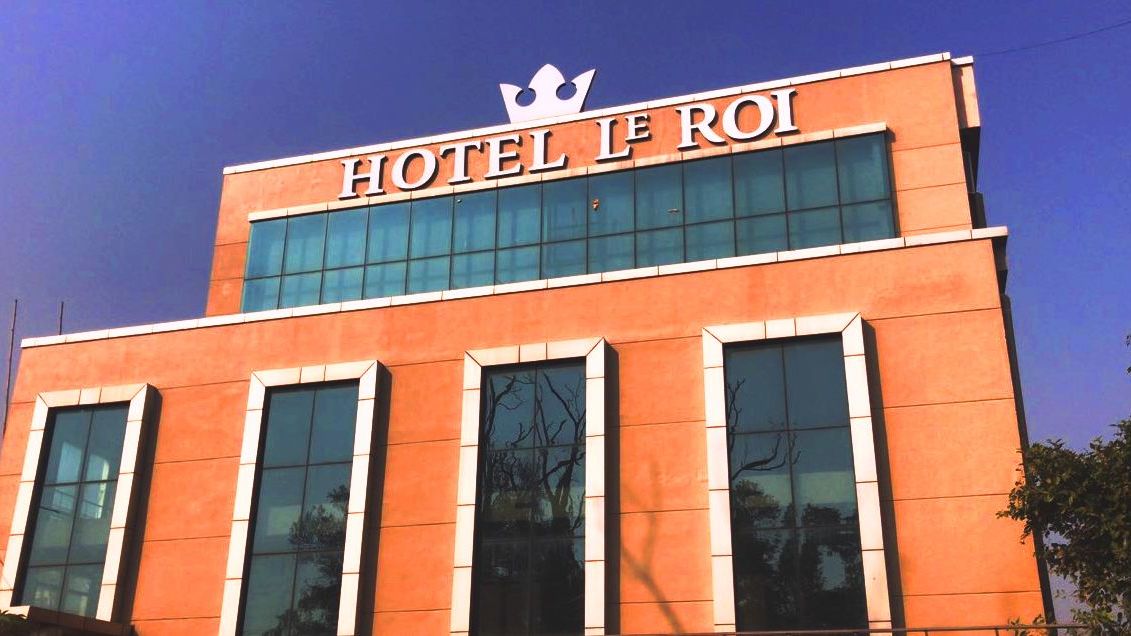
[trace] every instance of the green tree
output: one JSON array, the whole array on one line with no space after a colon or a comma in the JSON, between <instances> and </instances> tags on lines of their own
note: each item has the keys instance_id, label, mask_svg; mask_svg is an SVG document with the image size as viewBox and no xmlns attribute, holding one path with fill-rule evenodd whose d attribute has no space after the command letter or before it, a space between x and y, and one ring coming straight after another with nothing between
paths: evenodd
<instances>
[{"instance_id":1,"label":"green tree","mask_svg":"<svg viewBox=\"0 0 1131 636\"><path fill-rule=\"evenodd\" d=\"M1131 633L1131 418L1114 425L1115 433L1110 442L1095 438L1084 452L1066 448L1062 440L1033 444L1024 450L1024 478L1016 484L1010 495L1008 509L998 515L1025 522L1023 536L1036 535L1042 540L1033 542L1051 570L1073 582L1079 598L1086 608L1074 611L1074 619L1108 633Z\"/></svg>"}]
</instances>

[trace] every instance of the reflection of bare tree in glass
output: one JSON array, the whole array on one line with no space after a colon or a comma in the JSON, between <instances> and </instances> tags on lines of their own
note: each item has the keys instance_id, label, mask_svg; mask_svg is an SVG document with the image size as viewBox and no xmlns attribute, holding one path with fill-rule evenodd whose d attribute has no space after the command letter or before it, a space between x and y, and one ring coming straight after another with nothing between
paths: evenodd
<instances>
[{"instance_id":1,"label":"reflection of bare tree in glass","mask_svg":"<svg viewBox=\"0 0 1131 636\"><path fill-rule=\"evenodd\" d=\"M265 636L301 636L336 633L343 561L346 513L349 496L349 487L342 484L327 494L328 503L318 505L303 514L292 525L288 539L298 554L300 569L307 558L314 566L305 581L306 585L292 607L278 616L276 626L265 632Z\"/></svg>"}]
</instances>

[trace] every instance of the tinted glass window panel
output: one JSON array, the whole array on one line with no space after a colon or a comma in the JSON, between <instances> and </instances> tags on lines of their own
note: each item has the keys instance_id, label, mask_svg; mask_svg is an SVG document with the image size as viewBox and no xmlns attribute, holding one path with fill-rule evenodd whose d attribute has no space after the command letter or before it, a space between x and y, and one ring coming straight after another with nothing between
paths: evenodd
<instances>
[{"instance_id":1,"label":"tinted glass window panel","mask_svg":"<svg viewBox=\"0 0 1131 636\"><path fill-rule=\"evenodd\" d=\"M332 213L328 215L327 242L325 264L325 268L336 268L361 265L365 259L368 212L366 208Z\"/></svg>"},{"instance_id":2,"label":"tinted glass window panel","mask_svg":"<svg viewBox=\"0 0 1131 636\"><path fill-rule=\"evenodd\" d=\"M837 172L833 144L819 143L784 148L787 201L790 210L813 208L837 204Z\"/></svg>"},{"instance_id":3,"label":"tinted glass window panel","mask_svg":"<svg viewBox=\"0 0 1131 636\"><path fill-rule=\"evenodd\" d=\"M532 634L581 634L584 630L584 554L582 541L555 541L535 543L531 556L533 561L532 610Z\"/></svg>"},{"instance_id":4,"label":"tinted glass window panel","mask_svg":"<svg viewBox=\"0 0 1131 636\"><path fill-rule=\"evenodd\" d=\"M358 389L356 383L347 385L329 386L318 389L314 401L312 433L310 443L309 463L314 464L333 462L348 462L352 460L357 409Z\"/></svg>"},{"instance_id":5,"label":"tinted glass window panel","mask_svg":"<svg viewBox=\"0 0 1131 636\"><path fill-rule=\"evenodd\" d=\"M60 607L61 612L86 616L94 615L97 607L103 568L100 563L90 565L72 565L67 568Z\"/></svg>"},{"instance_id":6,"label":"tinted glass window panel","mask_svg":"<svg viewBox=\"0 0 1131 636\"><path fill-rule=\"evenodd\" d=\"M758 254L785 250L789 249L786 214L768 216L736 220L736 239L738 255Z\"/></svg>"},{"instance_id":7,"label":"tinted glass window panel","mask_svg":"<svg viewBox=\"0 0 1131 636\"><path fill-rule=\"evenodd\" d=\"M796 593L792 584L794 579L794 543L793 532L788 530L766 531L735 528L732 540L736 614L738 630L767 629L776 629L789 627L798 610Z\"/></svg>"},{"instance_id":8,"label":"tinted glass window panel","mask_svg":"<svg viewBox=\"0 0 1131 636\"><path fill-rule=\"evenodd\" d=\"M290 608L292 597L296 558L292 553L284 555L254 556L251 560L247 585L248 589L244 612L243 633L249 636L254 635L258 636L267 634L270 630L279 629L279 633L288 633L280 624L280 619Z\"/></svg>"},{"instance_id":9,"label":"tinted glass window panel","mask_svg":"<svg viewBox=\"0 0 1131 636\"><path fill-rule=\"evenodd\" d=\"M525 186L501 189L498 192L498 227L497 244L499 248L536 243L540 240L541 208L541 185L536 184Z\"/></svg>"},{"instance_id":10,"label":"tinted glass window panel","mask_svg":"<svg viewBox=\"0 0 1131 636\"><path fill-rule=\"evenodd\" d=\"M366 298L379 298L403 295L405 291L407 263L402 262L378 265L366 266L364 296Z\"/></svg>"},{"instance_id":11,"label":"tinted glass window panel","mask_svg":"<svg viewBox=\"0 0 1131 636\"><path fill-rule=\"evenodd\" d=\"M683 224L682 179L682 169L679 163L636 170L635 188L636 218L636 230L679 225Z\"/></svg>"},{"instance_id":12,"label":"tinted glass window panel","mask_svg":"<svg viewBox=\"0 0 1131 636\"><path fill-rule=\"evenodd\" d=\"M838 208L825 208L789 213L788 218L790 241L790 249L799 249L836 244L841 242L839 215Z\"/></svg>"},{"instance_id":13,"label":"tinted glass window panel","mask_svg":"<svg viewBox=\"0 0 1131 636\"><path fill-rule=\"evenodd\" d=\"M848 425L848 409L842 345L838 337L798 341L785 348L785 366L790 428L804 428Z\"/></svg>"},{"instance_id":14,"label":"tinted glass window panel","mask_svg":"<svg viewBox=\"0 0 1131 636\"><path fill-rule=\"evenodd\" d=\"M798 431L793 434L794 484L798 521L799 525L807 527L845 524L856 520L856 500L850 432L846 426L828 429Z\"/></svg>"},{"instance_id":15,"label":"tinted glass window panel","mask_svg":"<svg viewBox=\"0 0 1131 636\"><path fill-rule=\"evenodd\" d=\"M685 260L689 262L734 256L735 248L734 223L730 221L688 225L685 230L686 240L686 255Z\"/></svg>"},{"instance_id":16,"label":"tinted glass window panel","mask_svg":"<svg viewBox=\"0 0 1131 636\"><path fill-rule=\"evenodd\" d=\"M535 483L536 487L530 502L531 519L535 533L550 536L584 536L584 446L571 446L542 448L532 451L536 476L541 477Z\"/></svg>"},{"instance_id":17,"label":"tinted glass window panel","mask_svg":"<svg viewBox=\"0 0 1131 636\"><path fill-rule=\"evenodd\" d=\"M247 262L245 273L245 278L251 278L280 275L281 271L287 224L286 218L252 223L250 232Z\"/></svg>"},{"instance_id":18,"label":"tinted glass window panel","mask_svg":"<svg viewBox=\"0 0 1131 636\"><path fill-rule=\"evenodd\" d=\"M528 448L534 445L536 375L530 372L518 371L511 373L492 373L485 379L483 387L483 441L488 448Z\"/></svg>"},{"instance_id":19,"label":"tinted glass window panel","mask_svg":"<svg viewBox=\"0 0 1131 636\"><path fill-rule=\"evenodd\" d=\"M525 542L513 543L487 543L479 547L474 570L475 588L473 618L476 633L484 636L493 635L503 636L529 633L530 571L529 545Z\"/></svg>"},{"instance_id":20,"label":"tinted glass window panel","mask_svg":"<svg viewBox=\"0 0 1131 636\"><path fill-rule=\"evenodd\" d=\"M887 164L887 149L883 134L837 140L836 146L841 203L850 203L887 198L890 193Z\"/></svg>"},{"instance_id":21,"label":"tinted glass window panel","mask_svg":"<svg viewBox=\"0 0 1131 636\"><path fill-rule=\"evenodd\" d=\"M545 182L542 187L543 241L555 241L579 238L584 238L586 234L587 194L587 186L585 178Z\"/></svg>"},{"instance_id":22,"label":"tinted glass window panel","mask_svg":"<svg viewBox=\"0 0 1131 636\"><path fill-rule=\"evenodd\" d=\"M84 471L84 481L116 479L120 465L128 407L123 405L95 410L91 419L91 430L87 448L87 454Z\"/></svg>"},{"instance_id":23,"label":"tinted glass window panel","mask_svg":"<svg viewBox=\"0 0 1131 636\"><path fill-rule=\"evenodd\" d=\"M305 469L301 467L264 469L261 476L253 545L255 553L267 553L292 551L301 547L303 539L299 523L302 511L302 501L304 489Z\"/></svg>"},{"instance_id":24,"label":"tinted glass window panel","mask_svg":"<svg viewBox=\"0 0 1131 636\"><path fill-rule=\"evenodd\" d=\"M683 228L671 228L671 229L640 232L636 233L636 254L637 266L641 267L683 262Z\"/></svg>"},{"instance_id":25,"label":"tinted glass window panel","mask_svg":"<svg viewBox=\"0 0 1131 636\"><path fill-rule=\"evenodd\" d=\"M484 451L483 466L484 482L481 487L486 491L482 500L480 514L481 531L487 536L497 539L529 537L532 505L537 496L535 490L538 486L536 479L537 474L534 461L535 451L524 448Z\"/></svg>"},{"instance_id":26,"label":"tinted glass window panel","mask_svg":"<svg viewBox=\"0 0 1131 636\"><path fill-rule=\"evenodd\" d=\"M592 273L630 269L634 267L634 245L635 239L633 234L591 238L588 242L588 271Z\"/></svg>"},{"instance_id":27,"label":"tinted glass window panel","mask_svg":"<svg viewBox=\"0 0 1131 636\"><path fill-rule=\"evenodd\" d=\"M734 194L737 216L749 216L778 213L785 210L785 205L782 154L780 150L735 155L733 159L734 185Z\"/></svg>"},{"instance_id":28,"label":"tinted glass window panel","mask_svg":"<svg viewBox=\"0 0 1131 636\"><path fill-rule=\"evenodd\" d=\"M21 595L22 602L33 606L51 608L59 607L65 570L64 566L53 566L51 567L29 567L25 576L25 580Z\"/></svg>"},{"instance_id":29,"label":"tinted glass window panel","mask_svg":"<svg viewBox=\"0 0 1131 636\"><path fill-rule=\"evenodd\" d=\"M539 279L539 255L540 251L538 246L531 247L515 248L498 251L496 257L496 283L508 283Z\"/></svg>"},{"instance_id":30,"label":"tinted glass window panel","mask_svg":"<svg viewBox=\"0 0 1131 636\"><path fill-rule=\"evenodd\" d=\"M449 257L438 257L410 261L408 271L407 293L412 294L447 289L449 281Z\"/></svg>"},{"instance_id":31,"label":"tinted glass window panel","mask_svg":"<svg viewBox=\"0 0 1131 636\"><path fill-rule=\"evenodd\" d=\"M468 254L457 254L452 257L451 288L464 288L491 285L494 281L495 252L491 251Z\"/></svg>"},{"instance_id":32,"label":"tinted glass window panel","mask_svg":"<svg viewBox=\"0 0 1131 636\"><path fill-rule=\"evenodd\" d=\"M284 269L284 273L291 273L317 271L323 267L324 248L326 232L326 214L313 214L288 219L288 225Z\"/></svg>"},{"instance_id":33,"label":"tinted glass window panel","mask_svg":"<svg viewBox=\"0 0 1131 636\"><path fill-rule=\"evenodd\" d=\"M729 456L731 483L731 515L733 527L787 527L793 525L793 499L790 472L790 434L782 432L738 435L731 438Z\"/></svg>"},{"instance_id":34,"label":"tinted glass window panel","mask_svg":"<svg viewBox=\"0 0 1131 636\"><path fill-rule=\"evenodd\" d=\"M341 552L322 552L311 554L300 554L297 559L294 594L294 605L299 627L298 632L305 636L335 636L337 632L337 624L341 584L343 558Z\"/></svg>"},{"instance_id":35,"label":"tinted glass window panel","mask_svg":"<svg viewBox=\"0 0 1131 636\"><path fill-rule=\"evenodd\" d=\"M280 277L245 280L241 307L243 311L250 312L275 309L278 307L280 283Z\"/></svg>"},{"instance_id":36,"label":"tinted glass window panel","mask_svg":"<svg viewBox=\"0 0 1131 636\"><path fill-rule=\"evenodd\" d=\"M586 273L586 244L584 240L547 244L543 246L542 253L543 262L541 278L552 278Z\"/></svg>"},{"instance_id":37,"label":"tinted glass window panel","mask_svg":"<svg viewBox=\"0 0 1131 636\"><path fill-rule=\"evenodd\" d=\"M537 393L538 407L536 412L537 424L534 443L541 446L584 443L585 397L585 379L583 366L572 365L545 366L537 372Z\"/></svg>"},{"instance_id":38,"label":"tinted glass window panel","mask_svg":"<svg viewBox=\"0 0 1131 636\"><path fill-rule=\"evenodd\" d=\"M311 305L315 305L319 303L322 274L318 272L313 273L288 275L283 277L280 298L280 307L284 308Z\"/></svg>"},{"instance_id":39,"label":"tinted glass window panel","mask_svg":"<svg viewBox=\"0 0 1131 636\"><path fill-rule=\"evenodd\" d=\"M91 411L86 409L73 409L54 412L51 430L51 444L44 480L47 484L75 482L79 480L82 469L85 450L90 428Z\"/></svg>"},{"instance_id":40,"label":"tinted glass window panel","mask_svg":"<svg viewBox=\"0 0 1131 636\"><path fill-rule=\"evenodd\" d=\"M691 223L731 218L734 213L731 174L731 157L726 156L684 163L684 202L686 222Z\"/></svg>"},{"instance_id":41,"label":"tinted glass window panel","mask_svg":"<svg viewBox=\"0 0 1131 636\"><path fill-rule=\"evenodd\" d=\"M452 197L438 197L436 198L414 200L411 205L412 216L410 257L415 258L446 254L450 251L452 227Z\"/></svg>"},{"instance_id":42,"label":"tinted glass window panel","mask_svg":"<svg viewBox=\"0 0 1131 636\"><path fill-rule=\"evenodd\" d=\"M631 232L634 226L634 208L633 171L619 172L595 175L588 178L590 206L589 221L589 235L593 236Z\"/></svg>"},{"instance_id":43,"label":"tinted glass window panel","mask_svg":"<svg viewBox=\"0 0 1131 636\"><path fill-rule=\"evenodd\" d=\"M403 260L407 257L410 203L405 202L371 207L368 228L367 261L371 263Z\"/></svg>"},{"instance_id":44,"label":"tinted glass window panel","mask_svg":"<svg viewBox=\"0 0 1131 636\"><path fill-rule=\"evenodd\" d=\"M806 610L802 618L802 627L810 629L837 629L846 625L861 626L867 624L867 611L862 573L861 554L858 532L851 528L821 528L802 531L797 560L799 566L798 591Z\"/></svg>"},{"instance_id":45,"label":"tinted glass window panel","mask_svg":"<svg viewBox=\"0 0 1131 636\"><path fill-rule=\"evenodd\" d=\"M321 296L321 303L332 303L360 299L362 295L362 289L364 273L364 268L359 267L345 269L325 271L322 285Z\"/></svg>"},{"instance_id":46,"label":"tinted glass window panel","mask_svg":"<svg viewBox=\"0 0 1131 636\"><path fill-rule=\"evenodd\" d=\"M102 482L83 485L79 491L79 499L75 517L68 562L73 563L101 563L104 559L108 540L116 486L116 482Z\"/></svg>"},{"instance_id":47,"label":"tinted glass window panel","mask_svg":"<svg viewBox=\"0 0 1131 636\"><path fill-rule=\"evenodd\" d=\"M76 484L64 486L45 486L42 491L36 517L33 539L28 558L29 565L50 564L61 564L67 562L75 511L78 504L78 494L79 488Z\"/></svg>"},{"instance_id":48,"label":"tinted glass window panel","mask_svg":"<svg viewBox=\"0 0 1131 636\"><path fill-rule=\"evenodd\" d=\"M847 243L891 238L895 236L893 217L889 200L858 204L841 207L842 212L844 239Z\"/></svg>"},{"instance_id":49,"label":"tinted glass window panel","mask_svg":"<svg viewBox=\"0 0 1131 636\"><path fill-rule=\"evenodd\" d=\"M264 442L263 465L268 467L277 466L291 466L305 464L307 460L311 420L314 404L314 392L306 390L279 389L271 391L269 396L267 417L269 421Z\"/></svg>"},{"instance_id":50,"label":"tinted glass window panel","mask_svg":"<svg viewBox=\"0 0 1131 636\"><path fill-rule=\"evenodd\" d=\"M458 252L471 252L490 249L494 247L496 231L496 190L459 195L455 199L455 222L453 251Z\"/></svg>"},{"instance_id":51,"label":"tinted glass window panel","mask_svg":"<svg viewBox=\"0 0 1131 636\"><path fill-rule=\"evenodd\" d=\"M725 351L725 390L728 426L736 433L780 430L786 427L786 403L782 351L780 345L758 345L741 347L728 347Z\"/></svg>"}]
</instances>

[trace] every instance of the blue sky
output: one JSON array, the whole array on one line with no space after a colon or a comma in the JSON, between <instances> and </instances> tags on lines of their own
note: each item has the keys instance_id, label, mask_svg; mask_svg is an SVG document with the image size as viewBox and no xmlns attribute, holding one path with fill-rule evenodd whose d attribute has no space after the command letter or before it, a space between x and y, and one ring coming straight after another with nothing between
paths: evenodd
<instances>
[{"instance_id":1,"label":"blue sky","mask_svg":"<svg viewBox=\"0 0 1131 636\"><path fill-rule=\"evenodd\" d=\"M302 3L280 2L0 3L0 321L6 338L11 298L22 299L18 337L54 333L58 301L67 301L66 332L195 317L203 312L223 166L506 122L497 83L523 84L544 62L556 63L567 76L597 68L589 109L949 50L956 56L974 54L983 123L980 184L991 225L1009 225L1009 292L1013 300L1024 393L1032 439L1062 437L1079 447L1131 412L1131 351L1122 342L1131 329L1131 131L1126 121L1131 93L1131 26L1025 52L977 55L1047 41L1130 19L1126 2L670 3Z\"/></svg>"}]
</instances>

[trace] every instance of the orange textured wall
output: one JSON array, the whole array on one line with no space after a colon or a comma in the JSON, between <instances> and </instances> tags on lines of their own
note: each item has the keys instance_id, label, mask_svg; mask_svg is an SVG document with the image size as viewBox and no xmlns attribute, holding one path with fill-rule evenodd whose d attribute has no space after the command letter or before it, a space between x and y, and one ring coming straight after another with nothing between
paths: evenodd
<instances>
[{"instance_id":1,"label":"orange textured wall","mask_svg":"<svg viewBox=\"0 0 1131 636\"><path fill-rule=\"evenodd\" d=\"M468 349L596 336L608 338L618 365L619 409L610 414L609 434L619 437L619 510L610 510L609 524L619 524L621 543L609 547L610 558L619 558L619 630L628 633L712 631L701 330L706 325L848 311L861 311L874 343L871 383L878 419L889 558L900 569L891 586L910 626L1000 623L1042 612L1040 585L1031 546L1019 543L1021 526L993 515L1006 505L1020 443L992 242L981 240L601 284L233 325L27 349L23 355L0 460L0 537L7 534L34 400L37 392L148 381L161 393L152 486L131 620L141 636L214 633L218 623L249 375L253 370L370 359L382 361L392 376L386 441L379 530L366 541L379 541L371 623L377 633L442 633L447 629L451 590L463 354Z\"/></svg>"}]
</instances>

